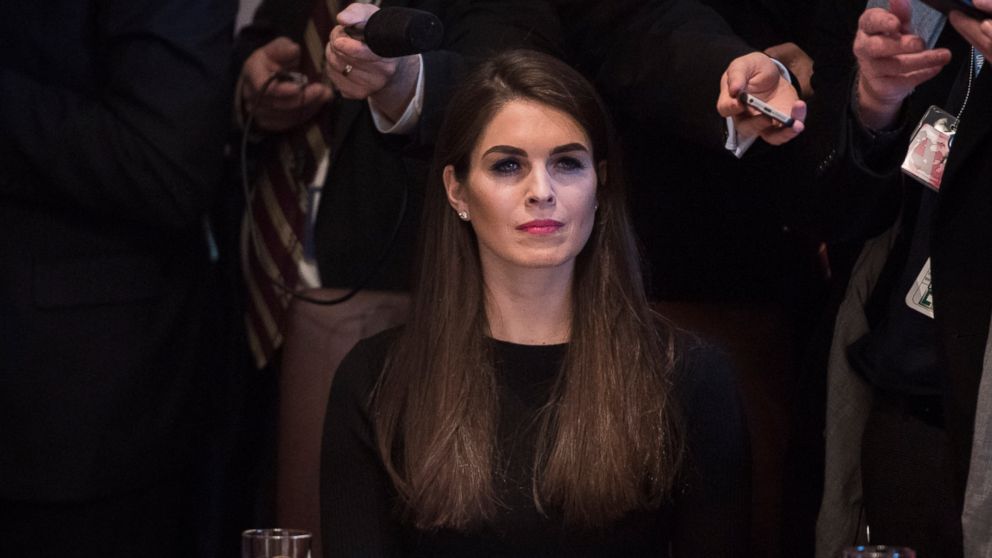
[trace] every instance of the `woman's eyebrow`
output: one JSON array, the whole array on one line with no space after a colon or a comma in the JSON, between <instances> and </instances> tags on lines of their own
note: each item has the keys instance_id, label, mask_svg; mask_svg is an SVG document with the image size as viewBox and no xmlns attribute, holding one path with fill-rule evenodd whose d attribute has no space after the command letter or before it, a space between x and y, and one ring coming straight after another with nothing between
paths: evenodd
<instances>
[{"instance_id":1,"label":"woman's eyebrow","mask_svg":"<svg viewBox=\"0 0 992 558\"><path fill-rule=\"evenodd\" d=\"M505 145L496 145L486 150L483 154L483 156L493 153L498 153L514 155L526 157L528 153L524 150L516 147ZM556 154L576 151L589 152L589 149L584 145L580 143L569 143L553 148L551 154Z\"/></svg>"},{"instance_id":2,"label":"woman's eyebrow","mask_svg":"<svg viewBox=\"0 0 992 558\"><path fill-rule=\"evenodd\" d=\"M528 155L525 150L516 147L504 145L497 145L490 148L483 153L483 157L484 156L490 153L498 153L514 155L525 157Z\"/></svg>"},{"instance_id":3,"label":"woman's eyebrow","mask_svg":"<svg viewBox=\"0 0 992 558\"><path fill-rule=\"evenodd\" d=\"M580 151L589 152L589 149L585 145L578 143L571 143L563 145L554 148L551 152L551 154L557 154L565 152Z\"/></svg>"}]
</instances>

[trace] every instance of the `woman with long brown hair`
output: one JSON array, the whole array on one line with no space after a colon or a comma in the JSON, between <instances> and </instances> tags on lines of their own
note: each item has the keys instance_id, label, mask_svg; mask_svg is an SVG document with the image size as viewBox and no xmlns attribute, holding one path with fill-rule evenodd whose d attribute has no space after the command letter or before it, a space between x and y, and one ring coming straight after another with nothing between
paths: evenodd
<instances>
[{"instance_id":1,"label":"woman with long brown hair","mask_svg":"<svg viewBox=\"0 0 992 558\"><path fill-rule=\"evenodd\" d=\"M339 369L331 391L325 427L321 491L325 556L441 555L746 556L747 490L746 436L734 380L718 353L673 328L649 309L625 205L619 153L605 109L590 85L565 63L538 53L518 51L496 56L477 69L453 97L437 143L432 178L426 193L417 282L409 324L359 343Z\"/></svg>"}]
</instances>

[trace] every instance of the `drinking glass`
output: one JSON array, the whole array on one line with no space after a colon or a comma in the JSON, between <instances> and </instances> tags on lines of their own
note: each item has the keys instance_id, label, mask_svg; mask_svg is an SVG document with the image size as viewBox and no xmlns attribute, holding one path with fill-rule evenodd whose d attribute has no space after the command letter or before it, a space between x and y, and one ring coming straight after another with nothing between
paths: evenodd
<instances>
[{"instance_id":1,"label":"drinking glass","mask_svg":"<svg viewBox=\"0 0 992 558\"><path fill-rule=\"evenodd\" d=\"M843 558L917 558L915 553L911 548L879 545L873 545L871 546L859 546L846 548L843 552Z\"/></svg>"},{"instance_id":2,"label":"drinking glass","mask_svg":"<svg viewBox=\"0 0 992 558\"><path fill-rule=\"evenodd\" d=\"M242 558L310 558L311 532L300 530L272 528L274 529L255 529L247 530L242 533Z\"/></svg>"}]
</instances>

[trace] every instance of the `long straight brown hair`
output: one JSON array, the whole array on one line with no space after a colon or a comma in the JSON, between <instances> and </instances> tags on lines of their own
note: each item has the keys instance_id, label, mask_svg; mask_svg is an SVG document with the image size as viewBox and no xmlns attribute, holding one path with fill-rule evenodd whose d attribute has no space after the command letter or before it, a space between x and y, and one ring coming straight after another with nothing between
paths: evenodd
<instances>
[{"instance_id":1,"label":"long straight brown hair","mask_svg":"<svg viewBox=\"0 0 992 558\"><path fill-rule=\"evenodd\" d=\"M515 100L535 101L570 115L589 136L596 162L607 161L606 176L597 189L597 223L576 261L573 285L571 339L550 397L540 416L533 484L534 501L539 509L558 508L569 523L602 527L631 510L656 507L671 489L682 455L681 430L672 395L672 373L676 359L673 330L649 308L642 282L636 245L628 217L616 141L605 108L590 84L569 66L549 56L529 51L512 51L488 60L469 76L452 99L440 133L426 196L411 319L392 348L372 398L373 423L379 452L402 501L408 519L421 529L444 527L462 530L487 521L498 509L493 484L497 466L496 430L499 410L494 361L486 337L489 331L485 308L485 288L475 236L470 224L459 221L443 193L442 170L450 164L461 182L468 177L471 154L487 124L504 105Z\"/></svg>"}]
</instances>

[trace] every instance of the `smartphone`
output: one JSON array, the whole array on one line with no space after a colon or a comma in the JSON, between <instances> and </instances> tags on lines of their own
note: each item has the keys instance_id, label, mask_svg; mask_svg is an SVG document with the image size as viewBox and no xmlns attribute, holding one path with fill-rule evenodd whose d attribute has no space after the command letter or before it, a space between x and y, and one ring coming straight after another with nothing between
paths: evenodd
<instances>
[{"instance_id":1,"label":"smartphone","mask_svg":"<svg viewBox=\"0 0 992 558\"><path fill-rule=\"evenodd\" d=\"M276 71L273 75L271 79L281 82L290 82L302 87L306 86L308 82L308 79L306 75L295 71Z\"/></svg>"},{"instance_id":2,"label":"smartphone","mask_svg":"<svg viewBox=\"0 0 992 558\"><path fill-rule=\"evenodd\" d=\"M744 104L753 107L762 113L779 122L786 127L792 127L795 121L790 115L783 113L779 111L760 99L743 91L738 96L739 101Z\"/></svg>"},{"instance_id":3,"label":"smartphone","mask_svg":"<svg viewBox=\"0 0 992 558\"><path fill-rule=\"evenodd\" d=\"M972 0L923 0L924 3L937 10L945 14L952 10L960 11L973 18L980 19L984 19L989 18L992 14L980 10L974 6Z\"/></svg>"}]
</instances>

